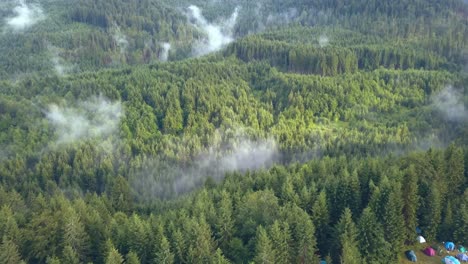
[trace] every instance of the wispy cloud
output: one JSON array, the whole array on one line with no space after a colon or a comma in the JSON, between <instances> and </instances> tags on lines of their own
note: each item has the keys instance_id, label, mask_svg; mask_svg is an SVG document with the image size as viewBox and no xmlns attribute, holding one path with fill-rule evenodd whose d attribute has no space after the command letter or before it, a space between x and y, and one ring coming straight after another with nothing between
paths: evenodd
<instances>
[{"instance_id":1,"label":"wispy cloud","mask_svg":"<svg viewBox=\"0 0 468 264\"><path fill-rule=\"evenodd\" d=\"M60 76L61 76L65 75L71 71L73 67L68 64L67 63L60 55L60 50L59 48L52 45L48 45L48 49L50 53L51 58L50 59L56 73Z\"/></svg>"},{"instance_id":2,"label":"wispy cloud","mask_svg":"<svg viewBox=\"0 0 468 264\"><path fill-rule=\"evenodd\" d=\"M62 106L55 104L50 104L45 114L48 121L53 127L58 138L56 144L68 144L83 140L95 138L105 138L117 131L121 117L123 116L123 110L120 102L112 102L101 96L79 103L75 106Z\"/></svg>"},{"instance_id":3,"label":"wispy cloud","mask_svg":"<svg viewBox=\"0 0 468 264\"><path fill-rule=\"evenodd\" d=\"M159 59L164 62L168 60L169 54L169 52L171 48L171 44L166 42L162 43L161 44L162 50L159 56Z\"/></svg>"},{"instance_id":4,"label":"wispy cloud","mask_svg":"<svg viewBox=\"0 0 468 264\"><path fill-rule=\"evenodd\" d=\"M44 13L42 9L39 5L35 4L26 4L23 0L19 0L18 4L13 10L15 16L6 19L6 23L12 30L17 31L21 31L35 24L39 21L45 17Z\"/></svg>"},{"instance_id":5,"label":"wispy cloud","mask_svg":"<svg viewBox=\"0 0 468 264\"><path fill-rule=\"evenodd\" d=\"M432 99L433 103L437 110L439 110L444 116L444 117L450 121L457 122L468 121L468 113L464 104L462 91L456 89L452 86L448 86L433 96Z\"/></svg>"},{"instance_id":6,"label":"wispy cloud","mask_svg":"<svg viewBox=\"0 0 468 264\"><path fill-rule=\"evenodd\" d=\"M116 44L120 49L120 53L123 54L126 52L128 47L129 43L125 34L122 33L120 27L115 24L114 24L112 28L113 35L112 35L114 40Z\"/></svg>"},{"instance_id":7,"label":"wispy cloud","mask_svg":"<svg viewBox=\"0 0 468 264\"><path fill-rule=\"evenodd\" d=\"M206 151L200 153L189 165L175 164L171 164L161 159L156 159L148 161L146 167L134 176L131 182L132 186L139 195L141 199L152 199L156 197L170 197L188 192L202 185L209 178L219 181L224 178L225 174L231 172L244 172L248 170L255 170L269 167L276 162L278 162L280 157L277 142L273 139L252 139L240 132L236 132L228 141L211 147Z\"/></svg>"},{"instance_id":8,"label":"wispy cloud","mask_svg":"<svg viewBox=\"0 0 468 264\"><path fill-rule=\"evenodd\" d=\"M200 56L219 50L223 47L230 43L234 40L233 35L233 30L236 23L239 12L239 8L236 8L230 18L224 20L217 23L211 23L206 20L201 11L196 5L192 5L188 7L189 12L188 17L196 27L206 34L206 38L196 44L193 51L195 56Z\"/></svg>"},{"instance_id":9,"label":"wispy cloud","mask_svg":"<svg viewBox=\"0 0 468 264\"><path fill-rule=\"evenodd\" d=\"M325 35L321 35L319 38L318 43L319 41L319 46L322 48L326 47L327 45L328 47L329 42L329 38Z\"/></svg>"}]
</instances>

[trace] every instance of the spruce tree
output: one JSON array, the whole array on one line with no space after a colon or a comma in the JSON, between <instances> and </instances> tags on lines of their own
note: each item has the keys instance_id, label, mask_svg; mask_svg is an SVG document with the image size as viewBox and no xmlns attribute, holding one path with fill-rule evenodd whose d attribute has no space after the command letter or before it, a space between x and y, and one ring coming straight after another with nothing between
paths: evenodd
<instances>
[{"instance_id":1,"label":"spruce tree","mask_svg":"<svg viewBox=\"0 0 468 264\"><path fill-rule=\"evenodd\" d=\"M279 263L291 263L291 258L290 254L291 250L290 246L291 242L291 235L288 224L284 222L275 221L271 227L269 231L275 255L275 261Z\"/></svg>"},{"instance_id":2,"label":"spruce tree","mask_svg":"<svg viewBox=\"0 0 468 264\"><path fill-rule=\"evenodd\" d=\"M314 223L315 229L315 234L317 241L317 246L321 254L327 254L330 248L330 243L328 242L331 236L330 219L329 211L328 209L326 191L322 190L315 201L312 207L311 212L312 216L311 217Z\"/></svg>"},{"instance_id":3,"label":"spruce tree","mask_svg":"<svg viewBox=\"0 0 468 264\"><path fill-rule=\"evenodd\" d=\"M358 232L357 228L352 218L352 214L350 208L345 208L341 217L335 227L336 251L339 252L339 256L338 260L342 263L352 264L356 263L361 263L362 259L359 251L357 238Z\"/></svg>"},{"instance_id":4,"label":"spruce tree","mask_svg":"<svg viewBox=\"0 0 468 264\"><path fill-rule=\"evenodd\" d=\"M414 166L410 166L407 170L405 175L403 187L403 215L405 219L405 227L406 233L405 235L407 243L413 243L418 220L417 217L417 209L419 205L418 184L418 180L416 172Z\"/></svg>"},{"instance_id":5,"label":"spruce tree","mask_svg":"<svg viewBox=\"0 0 468 264\"><path fill-rule=\"evenodd\" d=\"M80 262L78 255L72 247L67 245L64 249L62 255L62 262L64 263L75 264L79 264Z\"/></svg>"},{"instance_id":6,"label":"spruce tree","mask_svg":"<svg viewBox=\"0 0 468 264\"><path fill-rule=\"evenodd\" d=\"M273 250L273 246L271 241L268 235L266 230L261 226L257 227L257 232L255 241L255 255L254 262L260 264L271 264L275 263L275 254Z\"/></svg>"},{"instance_id":7,"label":"spruce tree","mask_svg":"<svg viewBox=\"0 0 468 264\"><path fill-rule=\"evenodd\" d=\"M455 211L454 229L455 227L454 236L456 242L461 243L464 245L468 245L468 188L461 199L460 205L458 206L456 212Z\"/></svg>"},{"instance_id":8,"label":"spruce tree","mask_svg":"<svg viewBox=\"0 0 468 264\"><path fill-rule=\"evenodd\" d=\"M4 235L2 242L0 246L0 264L12 264L21 263L21 257L19 253L17 245L16 245L10 240L5 236Z\"/></svg>"},{"instance_id":9,"label":"spruce tree","mask_svg":"<svg viewBox=\"0 0 468 264\"><path fill-rule=\"evenodd\" d=\"M359 220L358 225L358 241L360 252L364 259L366 263L386 263L391 252L388 251L390 244L385 240L384 231L382 225L379 223L377 218L371 208L367 206L364 210Z\"/></svg>"},{"instance_id":10,"label":"spruce tree","mask_svg":"<svg viewBox=\"0 0 468 264\"><path fill-rule=\"evenodd\" d=\"M141 263L137 255L137 254L132 251L131 251L126 255L126 259L125 263L128 264L139 264ZM160 263L159 261L158 263Z\"/></svg>"},{"instance_id":11,"label":"spruce tree","mask_svg":"<svg viewBox=\"0 0 468 264\"><path fill-rule=\"evenodd\" d=\"M406 235L405 226L405 222L403 214L403 203L401 195L401 188L400 184L395 183L389 195L385 205L386 210L384 214L384 220L383 222L386 239L390 244L393 251L392 256L396 256L395 259L398 258L398 254L403 248Z\"/></svg>"},{"instance_id":12,"label":"spruce tree","mask_svg":"<svg viewBox=\"0 0 468 264\"><path fill-rule=\"evenodd\" d=\"M113 247L109 250L109 251L106 258L105 264L121 264L125 261L124 260L122 256L118 251L118 250Z\"/></svg>"}]
</instances>

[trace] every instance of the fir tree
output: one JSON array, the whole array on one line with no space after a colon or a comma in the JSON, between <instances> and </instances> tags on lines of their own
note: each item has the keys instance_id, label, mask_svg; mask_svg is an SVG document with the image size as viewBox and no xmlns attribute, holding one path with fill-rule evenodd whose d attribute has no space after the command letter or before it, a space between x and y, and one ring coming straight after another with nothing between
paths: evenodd
<instances>
[{"instance_id":1,"label":"fir tree","mask_svg":"<svg viewBox=\"0 0 468 264\"><path fill-rule=\"evenodd\" d=\"M261 226L260 225L257 229L257 233L255 241L256 241L255 246L255 256L254 261L255 263L264 264L271 264L275 263L275 254L273 250L273 246L271 241L265 229Z\"/></svg>"},{"instance_id":2,"label":"fir tree","mask_svg":"<svg viewBox=\"0 0 468 264\"><path fill-rule=\"evenodd\" d=\"M357 228L352 218L352 214L349 208L345 208L341 217L335 227L335 237L337 245L337 252L339 252L339 261L342 263L352 264L355 263L361 263L362 259L359 251L357 238L358 232Z\"/></svg>"}]
</instances>

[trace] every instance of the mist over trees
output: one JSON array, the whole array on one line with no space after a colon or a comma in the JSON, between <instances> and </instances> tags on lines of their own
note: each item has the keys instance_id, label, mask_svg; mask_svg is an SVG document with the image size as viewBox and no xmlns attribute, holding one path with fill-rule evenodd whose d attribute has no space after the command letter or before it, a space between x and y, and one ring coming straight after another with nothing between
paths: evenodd
<instances>
[{"instance_id":1,"label":"mist over trees","mask_svg":"<svg viewBox=\"0 0 468 264\"><path fill-rule=\"evenodd\" d=\"M35 2L7 1L0 3L0 148L0 259L10 263L205 263L317 263L323 258L332 263L400 263L404 250L416 244L416 227L420 227L428 242L451 240L468 246L468 139L467 6L462 0L368 1L298 1L148 0L136 1L81 0L72 4L67 0L43 0Z\"/></svg>"}]
</instances>

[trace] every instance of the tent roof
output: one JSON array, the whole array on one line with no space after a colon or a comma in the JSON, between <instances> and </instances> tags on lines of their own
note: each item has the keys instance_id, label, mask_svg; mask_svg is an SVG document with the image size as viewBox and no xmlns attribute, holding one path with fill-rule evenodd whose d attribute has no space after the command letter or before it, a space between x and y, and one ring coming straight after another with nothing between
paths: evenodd
<instances>
[{"instance_id":1,"label":"tent roof","mask_svg":"<svg viewBox=\"0 0 468 264\"><path fill-rule=\"evenodd\" d=\"M460 264L459 260L452 256L447 256L443 258L443 263L448 264Z\"/></svg>"},{"instance_id":2,"label":"tent roof","mask_svg":"<svg viewBox=\"0 0 468 264\"><path fill-rule=\"evenodd\" d=\"M455 244L452 242L445 242L445 247L447 250L451 250L455 249Z\"/></svg>"},{"instance_id":3,"label":"tent roof","mask_svg":"<svg viewBox=\"0 0 468 264\"><path fill-rule=\"evenodd\" d=\"M466 248L464 246L460 245L459 244L458 248L461 253L465 253L466 252Z\"/></svg>"},{"instance_id":4,"label":"tent roof","mask_svg":"<svg viewBox=\"0 0 468 264\"><path fill-rule=\"evenodd\" d=\"M435 250L431 247L427 247L424 251L425 254L430 256L434 256L436 254Z\"/></svg>"},{"instance_id":5,"label":"tent roof","mask_svg":"<svg viewBox=\"0 0 468 264\"><path fill-rule=\"evenodd\" d=\"M464 262L468 262L468 255L461 253L456 255L458 256L457 257L460 261Z\"/></svg>"},{"instance_id":6,"label":"tent roof","mask_svg":"<svg viewBox=\"0 0 468 264\"><path fill-rule=\"evenodd\" d=\"M415 252L413 250L409 250L405 252L407 258L411 261L416 262L417 260L417 258Z\"/></svg>"}]
</instances>

